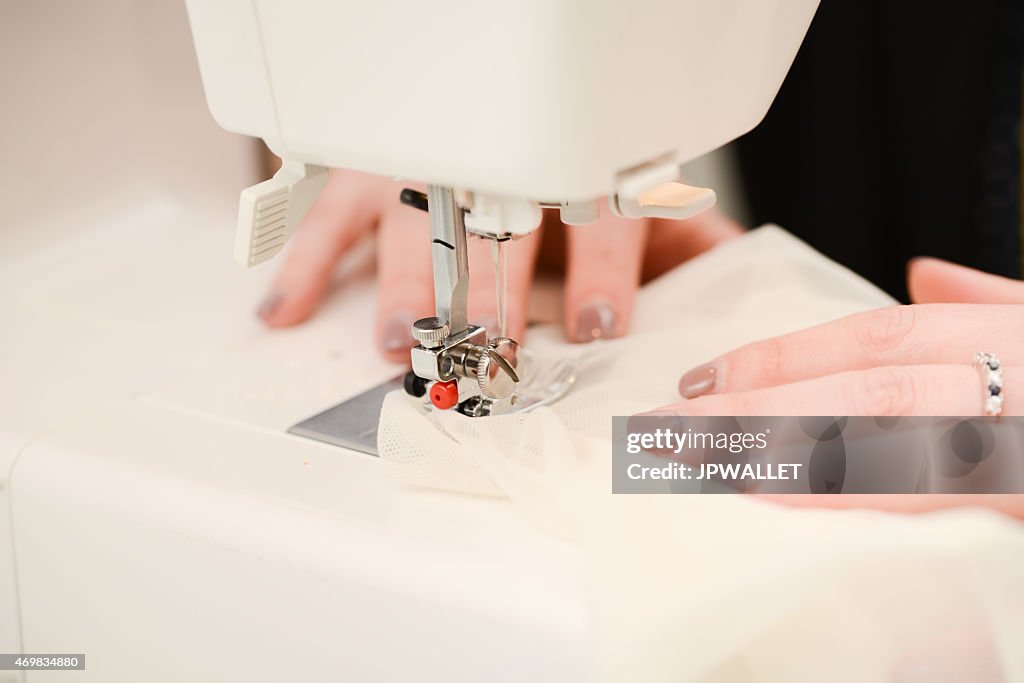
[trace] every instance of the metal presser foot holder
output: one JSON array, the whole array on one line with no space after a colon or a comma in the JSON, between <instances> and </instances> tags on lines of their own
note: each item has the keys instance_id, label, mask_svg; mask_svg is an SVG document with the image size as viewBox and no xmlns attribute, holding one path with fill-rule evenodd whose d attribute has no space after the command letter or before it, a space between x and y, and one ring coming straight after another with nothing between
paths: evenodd
<instances>
[{"instance_id":1,"label":"metal presser foot holder","mask_svg":"<svg viewBox=\"0 0 1024 683\"><path fill-rule=\"evenodd\" d=\"M288 432L376 455L377 426L384 397L400 386L426 410L453 410L473 418L527 411L554 402L566 394L575 380L579 365L574 360L562 359L546 366L522 350L517 341L506 337L489 338L486 328L468 323L467 311L469 276L465 210L459 206L451 188L430 185L426 194L407 189L402 191L402 203L428 211L430 218L436 315L415 321L411 332L418 345L411 350L412 370L403 377L398 377L293 426ZM493 239L509 239L502 235L487 235Z\"/></svg>"},{"instance_id":2,"label":"metal presser foot holder","mask_svg":"<svg viewBox=\"0 0 1024 683\"><path fill-rule=\"evenodd\" d=\"M431 185L426 196L411 190L403 190L401 199L405 204L427 209L430 217L436 315L415 322L410 333L419 344L411 350L412 369L403 382L406 392L416 398L429 397L423 407L441 410L454 409L471 418L525 411L560 398L570 388L575 377L576 365L566 360L553 368L544 368L523 353L517 341L503 336L489 337L486 329L468 322L467 310L469 275L465 210L459 206L451 188ZM510 235L483 235L496 240L508 240Z\"/></svg>"},{"instance_id":3,"label":"metal presser foot holder","mask_svg":"<svg viewBox=\"0 0 1024 683\"><path fill-rule=\"evenodd\" d=\"M579 363L576 359L563 358L551 363L543 363L526 351L519 349L517 366L522 377L516 385L513 393L503 398L490 397L482 391L474 393L472 386L466 387L466 380L460 380L463 392L469 396L452 406L457 412L470 417L481 417L525 412L558 401L570 390L578 375ZM445 395L445 383L436 382L431 384L411 371L402 380L404 390L411 396L423 399L422 406L424 411L436 410L438 401L448 404L452 399Z\"/></svg>"}]
</instances>

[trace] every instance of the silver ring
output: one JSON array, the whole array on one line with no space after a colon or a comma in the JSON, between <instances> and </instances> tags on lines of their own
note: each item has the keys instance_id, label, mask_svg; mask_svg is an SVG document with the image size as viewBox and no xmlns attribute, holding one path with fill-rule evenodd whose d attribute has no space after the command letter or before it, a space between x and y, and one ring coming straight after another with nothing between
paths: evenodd
<instances>
[{"instance_id":1,"label":"silver ring","mask_svg":"<svg viewBox=\"0 0 1024 683\"><path fill-rule=\"evenodd\" d=\"M1003 388L1003 380L1001 366L998 358L995 354L986 352L977 352L974 358L974 364L980 371L983 387L983 415L997 417L1002 414L1004 397Z\"/></svg>"}]
</instances>

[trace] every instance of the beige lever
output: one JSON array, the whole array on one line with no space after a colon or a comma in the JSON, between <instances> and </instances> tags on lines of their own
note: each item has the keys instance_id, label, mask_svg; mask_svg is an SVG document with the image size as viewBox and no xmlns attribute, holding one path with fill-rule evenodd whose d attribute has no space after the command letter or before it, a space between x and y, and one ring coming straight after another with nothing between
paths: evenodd
<instances>
[{"instance_id":1,"label":"beige lever","mask_svg":"<svg viewBox=\"0 0 1024 683\"><path fill-rule=\"evenodd\" d=\"M672 159L657 163L652 163L619 174L616 191L609 196L609 206L615 214L628 218L644 218L686 219L710 208L716 203L716 193L711 189L691 186L678 182L680 172L678 164Z\"/></svg>"},{"instance_id":2,"label":"beige lever","mask_svg":"<svg viewBox=\"0 0 1024 683\"><path fill-rule=\"evenodd\" d=\"M712 207L716 202L716 193L711 189L691 186L676 182L667 182L639 194L637 201L643 216L647 217L673 219L685 219L696 215Z\"/></svg>"}]
</instances>

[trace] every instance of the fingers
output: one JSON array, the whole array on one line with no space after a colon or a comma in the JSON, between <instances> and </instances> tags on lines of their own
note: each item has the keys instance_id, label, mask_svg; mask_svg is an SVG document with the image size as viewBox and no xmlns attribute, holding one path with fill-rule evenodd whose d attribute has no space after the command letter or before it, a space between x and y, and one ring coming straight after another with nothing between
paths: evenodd
<instances>
[{"instance_id":1,"label":"fingers","mask_svg":"<svg viewBox=\"0 0 1024 683\"><path fill-rule=\"evenodd\" d=\"M1004 305L984 305L930 304L890 307L858 314L797 332L753 343L730 352L685 374L679 384L680 394L688 398L714 393L744 391L805 380L844 371L868 369L877 366L942 364L970 364L976 351L993 351L1007 364L1024 364L1024 349L1016 343L993 349L993 340L1020 339L1024 331L1024 318L1018 308Z\"/></svg>"},{"instance_id":2,"label":"fingers","mask_svg":"<svg viewBox=\"0 0 1024 683\"><path fill-rule=\"evenodd\" d=\"M944 415L957 416L982 414L983 394L980 375L971 364L959 365L917 365L882 367L840 373L772 387L704 396L657 409L682 415L738 416L781 415L810 416L822 415L875 416ZM1014 415L1024 413L1024 398L1009 391L1004 395L1003 414ZM1005 386L1020 386L1024 379L1024 371L1019 367L1003 366Z\"/></svg>"},{"instance_id":3,"label":"fingers","mask_svg":"<svg viewBox=\"0 0 1024 683\"><path fill-rule=\"evenodd\" d=\"M505 302L506 328L503 334L521 342L527 325L529 297L541 236L539 229L523 237L502 243L501 249L506 250L507 286ZM471 281L469 300L469 318L471 323L484 326L491 338L499 335L497 300L497 284L493 254L494 240L470 236L468 241Z\"/></svg>"},{"instance_id":4,"label":"fingers","mask_svg":"<svg viewBox=\"0 0 1024 683\"><path fill-rule=\"evenodd\" d=\"M934 303L938 302L961 303L1017 304L1024 303L1024 282L982 272L974 269L933 258L917 258L908 263L908 287L912 300L917 303Z\"/></svg>"},{"instance_id":5,"label":"fingers","mask_svg":"<svg viewBox=\"0 0 1024 683\"><path fill-rule=\"evenodd\" d=\"M378 233L378 283L377 336L379 347L384 356L394 362L409 363L409 350L415 343L411 335L411 326L417 319L434 315L433 282L428 217L425 212L401 204L396 200L385 208Z\"/></svg>"},{"instance_id":6,"label":"fingers","mask_svg":"<svg viewBox=\"0 0 1024 683\"><path fill-rule=\"evenodd\" d=\"M376 194L380 192L380 179L367 175L331 169L327 183L318 199L298 228L284 264L258 310L258 314L268 326L277 327L293 325L305 320L316 310L329 284L335 267L342 256L357 240L372 229L378 218L378 203Z\"/></svg>"},{"instance_id":7,"label":"fingers","mask_svg":"<svg viewBox=\"0 0 1024 683\"><path fill-rule=\"evenodd\" d=\"M566 278L564 324L569 339L578 342L587 342L595 339L619 337L626 333L632 314L636 291L639 287L649 221L620 218L606 211L595 225L567 226L568 260Z\"/></svg>"},{"instance_id":8,"label":"fingers","mask_svg":"<svg viewBox=\"0 0 1024 683\"><path fill-rule=\"evenodd\" d=\"M565 307L565 326L568 338L578 342L586 342L598 338L618 337L626 333L632 314L636 291L641 281L651 279L726 240L742 234L744 228L719 211L713 209L693 218L683 221L661 220L631 220L604 213L597 224L585 226L565 226L568 248Z\"/></svg>"},{"instance_id":9,"label":"fingers","mask_svg":"<svg viewBox=\"0 0 1024 683\"><path fill-rule=\"evenodd\" d=\"M685 261L727 240L743 234L744 228L716 208L712 208L690 219L680 221L656 219L651 222L643 270L643 281L652 279L670 270Z\"/></svg>"}]
</instances>

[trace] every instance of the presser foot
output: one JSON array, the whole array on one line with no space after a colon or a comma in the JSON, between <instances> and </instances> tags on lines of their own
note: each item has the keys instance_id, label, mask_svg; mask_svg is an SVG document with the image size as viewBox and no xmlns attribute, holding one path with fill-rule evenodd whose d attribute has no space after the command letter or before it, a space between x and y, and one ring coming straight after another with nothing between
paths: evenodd
<instances>
[{"instance_id":1,"label":"presser foot","mask_svg":"<svg viewBox=\"0 0 1024 683\"><path fill-rule=\"evenodd\" d=\"M520 378L509 395L498 398L488 396L479 390L475 382L465 377L446 381L428 380L411 371L405 376L403 384L406 393L419 400L424 411L452 409L468 417L481 417L522 413L556 402L566 395L574 383L579 371L579 362L574 359L566 358L545 362L519 347L516 358L518 374Z\"/></svg>"},{"instance_id":2,"label":"presser foot","mask_svg":"<svg viewBox=\"0 0 1024 683\"><path fill-rule=\"evenodd\" d=\"M317 414L291 427L289 433L372 455L377 455L377 433L383 401L388 394L402 387L406 393L418 400L423 413L438 410L426 395L438 382L425 379L411 372L371 388L362 393ZM503 399L492 399L474 391L472 381L464 378L460 401L453 406L454 410L469 417L481 417L522 413L556 402L565 396L571 388L579 373L580 361L572 358L561 358L554 361L542 361L521 348L517 355L517 365L521 379L510 396Z\"/></svg>"},{"instance_id":3,"label":"presser foot","mask_svg":"<svg viewBox=\"0 0 1024 683\"><path fill-rule=\"evenodd\" d=\"M519 364L519 344L514 340L504 337L488 339L487 331L480 326L468 325L465 330L452 334L447 322L437 317L429 317L416 321L412 328L412 335L420 344L411 350L412 374L426 382L433 382L428 386L411 378L406 384L408 391L418 397L425 394L436 408L444 410L457 407L466 399L478 394L485 400L499 401L511 398L521 380Z\"/></svg>"}]
</instances>

